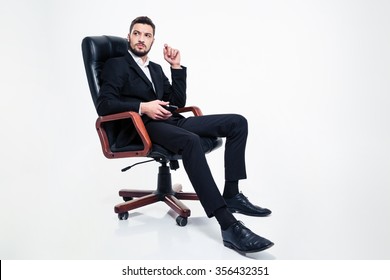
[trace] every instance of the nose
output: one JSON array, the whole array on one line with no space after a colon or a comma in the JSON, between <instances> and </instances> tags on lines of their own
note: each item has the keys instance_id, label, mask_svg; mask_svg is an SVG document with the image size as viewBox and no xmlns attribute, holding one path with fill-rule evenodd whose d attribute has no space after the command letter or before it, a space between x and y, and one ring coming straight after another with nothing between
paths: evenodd
<instances>
[{"instance_id":1,"label":"nose","mask_svg":"<svg viewBox=\"0 0 390 280\"><path fill-rule=\"evenodd\" d=\"M145 40L145 36L142 34L141 34L138 39L138 41L143 43Z\"/></svg>"}]
</instances>

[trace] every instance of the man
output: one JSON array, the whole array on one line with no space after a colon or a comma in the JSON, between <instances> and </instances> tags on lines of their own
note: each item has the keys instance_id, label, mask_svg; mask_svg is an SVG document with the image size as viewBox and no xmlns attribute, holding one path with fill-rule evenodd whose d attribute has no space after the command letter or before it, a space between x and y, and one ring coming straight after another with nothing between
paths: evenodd
<instances>
[{"instance_id":1,"label":"man","mask_svg":"<svg viewBox=\"0 0 390 280\"><path fill-rule=\"evenodd\" d=\"M270 241L255 234L234 217L232 211L253 216L265 216L272 214L270 210L253 205L239 190L238 181L246 178L245 161L245 149L247 137L247 121L243 116L234 114L225 114L183 118L181 114L173 113L163 107L171 104L180 107L184 107L186 102L186 68L180 64L181 60L181 53L177 50L165 44L163 51L164 57L171 67L172 85L164 74L160 65L154 63L149 60L148 54L154 42L155 26L148 17L137 17L131 24L128 36L129 50L124 57L110 59L106 63L102 73L102 83L97 108L99 115L104 115L128 111L136 111L141 115L152 142L159 144L170 150L181 154L184 167L204 209L208 217L215 216L221 227L223 241L224 245L241 253L255 252L267 249L274 244ZM200 136L213 137L226 137L225 152L225 184L222 196L213 178L200 143ZM116 147L127 146L133 139L131 122L120 122L120 131L115 140Z\"/></svg>"}]
</instances>

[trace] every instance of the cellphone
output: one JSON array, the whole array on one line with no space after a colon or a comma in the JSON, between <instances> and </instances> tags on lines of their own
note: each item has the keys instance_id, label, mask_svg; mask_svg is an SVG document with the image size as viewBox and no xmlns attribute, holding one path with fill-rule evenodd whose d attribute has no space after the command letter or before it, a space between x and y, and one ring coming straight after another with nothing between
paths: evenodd
<instances>
[{"instance_id":1,"label":"cellphone","mask_svg":"<svg viewBox=\"0 0 390 280\"><path fill-rule=\"evenodd\" d=\"M178 106L172 105L165 105L161 107L163 107L163 108L171 112L173 112L177 110L178 108Z\"/></svg>"}]
</instances>

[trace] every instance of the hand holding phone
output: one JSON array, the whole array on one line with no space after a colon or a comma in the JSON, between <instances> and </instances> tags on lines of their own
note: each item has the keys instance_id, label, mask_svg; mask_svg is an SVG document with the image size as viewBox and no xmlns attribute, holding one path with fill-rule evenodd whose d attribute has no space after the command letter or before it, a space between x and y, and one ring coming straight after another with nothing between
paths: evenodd
<instances>
[{"instance_id":1,"label":"hand holding phone","mask_svg":"<svg viewBox=\"0 0 390 280\"><path fill-rule=\"evenodd\" d=\"M167 110L171 112L171 113L177 110L178 108L178 106L172 105L163 105L162 107Z\"/></svg>"}]
</instances>

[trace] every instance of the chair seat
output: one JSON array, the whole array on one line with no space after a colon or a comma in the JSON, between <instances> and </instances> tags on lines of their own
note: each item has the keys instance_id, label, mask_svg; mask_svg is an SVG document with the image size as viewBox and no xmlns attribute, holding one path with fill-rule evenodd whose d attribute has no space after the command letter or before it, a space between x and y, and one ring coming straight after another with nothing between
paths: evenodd
<instances>
[{"instance_id":1,"label":"chair seat","mask_svg":"<svg viewBox=\"0 0 390 280\"><path fill-rule=\"evenodd\" d=\"M162 146L157 144L153 144L151 152L148 155L148 157L153 158L164 158L168 160L177 160L181 159L181 155L173 152L167 149ZM221 138L213 137L202 137L201 142L204 153L208 153L222 146L223 141ZM123 147L117 148L114 143L111 147L112 152L120 152L133 151L142 150L143 146L139 144L135 145L130 145Z\"/></svg>"}]
</instances>

